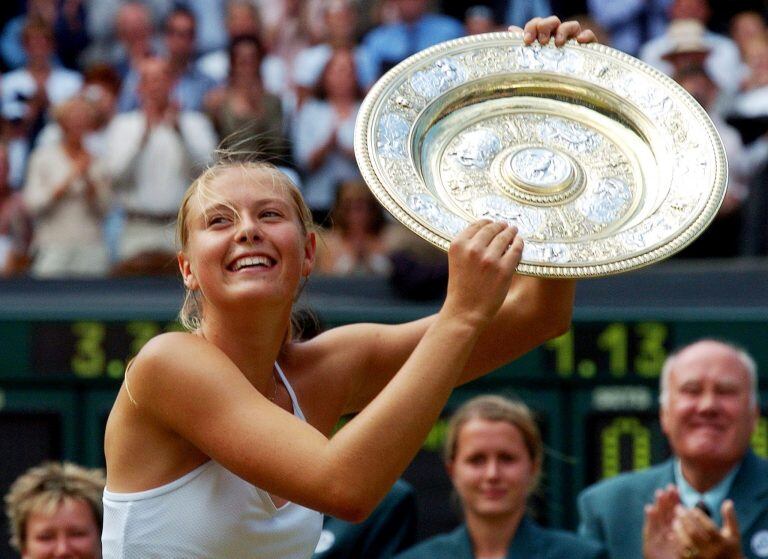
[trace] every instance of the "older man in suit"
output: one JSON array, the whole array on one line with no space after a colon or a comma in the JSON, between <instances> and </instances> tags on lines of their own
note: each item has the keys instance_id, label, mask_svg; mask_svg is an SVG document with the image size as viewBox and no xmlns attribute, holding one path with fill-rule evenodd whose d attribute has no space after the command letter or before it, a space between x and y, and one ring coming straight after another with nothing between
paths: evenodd
<instances>
[{"instance_id":1,"label":"older man in suit","mask_svg":"<svg viewBox=\"0 0 768 559\"><path fill-rule=\"evenodd\" d=\"M746 352L729 344L713 340L702 340L683 348L669 357L661 372L660 421L674 455L672 459L648 470L620 475L587 488L579 497L580 533L604 543L612 559L649 559L768 558L768 462L754 455L748 446L759 417L756 364Z\"/></svg>"}]
</instances>

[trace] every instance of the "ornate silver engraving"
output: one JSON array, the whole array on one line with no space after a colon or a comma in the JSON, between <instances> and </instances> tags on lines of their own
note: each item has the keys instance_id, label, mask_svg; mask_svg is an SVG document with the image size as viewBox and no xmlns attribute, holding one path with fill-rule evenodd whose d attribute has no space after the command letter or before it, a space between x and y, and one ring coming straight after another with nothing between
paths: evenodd
<instances>
[{"instance_id":1,"label":"ornate silver engraving","mask_svg":"<svg viewBox=\"0 0 768 559\"><path fill-rule=\"evenodd\" d=\"M383 156L395 159L403 159L407 156L406 142L410 129L409 123L403 118L398 115L391 113L387 113L381 118L377 141L377 149Z\"/></svg>"},{"instance_id":2,"label":"ornate silver engraving","mask_svg":"<svg viewBox=\"0 0 768 559\"><path fill-rule=\"evenodd\" d=\"M526 261L534 262L564 264L572 261L571 252L566 244L560 243L539 243L528 241L524 244L522 259Z\"/></svg>"},{"instance_id":3,"label":"ornate silver engraving","mask_svg":"<svg viewBox=\"0 0 768 559\"><path fill-rule=\"evenodd\" d=\"M542 70L573 74L580 72L584 63L583 57L573 51L562 49L557 49L550 46L540 46L537 42L530 46L523 46L518 48L517 55L518 64L521 69L534 70Z\"/></svg>"},{"instance_id":4,"label":"ornate silver engraving","mask_svg":"<svg viewBox=\"0 0 768 559\"><path fill-rule=\"evenodd\" d=\"M462 83L466 80L466 69L454 59L448 58L438 60L431 68L415 73L410 80L411 85L415 92L427 99L432 99L452 88Z\"/></svg>"},{"instance_id":5,"label":"ornate silver engraving","mask_svg":"<svg viewBox=\"0 0 768 559\"><path fill-rule=\"evenodd\" d=\"M436 199L430 195L424 194L419 194L408 197L407 202L408 206L418 215L433 226L439 229L444 233L454 236L468 226L467 222L449 211Z\"/></svg>"},{"instance_id":6,"label":"ornate silver engraving","mask_svg":"<svg viewBox=\"0 0 768 559\"><path fill-rule=\"evenodd\" d=\"M568 148L572 149L580 153L585 153L594 151L601 145L601 137L595 132L575 122L555 117L549 117L545 119L540 127L540 135L543 141L550 143L558 142L564 142Z\"/></svg>"},{"instance_id":7,"label":"ornate silver engraving","mask_svg":"<svg viewBox=\"0 0 768 559\"><path fill-rule=\"evenodd\" d=\"M455 149L448 154L456 163L464 167L476 169L484 169L493 158L501 150L501 142L499 138L493 131L486 129L479 129L464 133Z\"/></svg>"},{"instance_id":8,"label":"ornate silver engraving","mask_svg":"<svg viewBox=\"0 0 768 559\"><path fill-rule=\"evenodd\" d=\"M520 150L510 158L509 163L512 172L519 180L532 185L543 188L560 186L573 172L571 164L565 157L549 149L542 147L532 147Z\"/></svg>"},{"instance_id":9,"label":"ornate silver engraving","mask_svg":"<svg viewBox=\"0 0 768 559\"><path fill-rule=\"evenodd\" d=\"M490 195L475 199L472 203L472 214L479 219L490 219L494 221L502 221L516 226L523 237L534 235L540 227L543 219L542 212L529 207L524 207L504 197L495 195Z\"/></svg>"},{"instance_id":10,"label":"ornate silver engraving","mask_svg":"<svg viewBox=\"0 0 768 559\"><path fill-rule=\"evenodd\" d=\"M630 187L623 179L616 177L609 177L588 186L583 194L576 202L577 209L590 221L600 224L606 224L617 221L623 212L627 210L632 199L632 193Z\"/></svg>"}]
</instances>

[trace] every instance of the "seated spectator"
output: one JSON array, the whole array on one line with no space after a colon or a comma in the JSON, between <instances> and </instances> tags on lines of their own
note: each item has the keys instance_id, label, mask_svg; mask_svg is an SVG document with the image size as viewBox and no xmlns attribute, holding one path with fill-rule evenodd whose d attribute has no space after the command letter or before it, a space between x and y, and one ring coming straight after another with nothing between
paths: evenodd
<instances>
[{"instance_id":1,"label":"seated spectator","mask_svg":"<svg viewBox=\"0 0 768 559\"><path fill-rule=\"evenodd\" d=\"M457 410L450 421L444 444L445 464L464 513L465 523L449 534L433 537L398 555L397 559L430 559L435 558L472 559L509 557L561 559L602 558L606 556L598 544L564 531L542 528L526 512L528 496L535 490L541 475L543 456L543 443L537 426L529 409L522 402L515 402L499 396L480 396L468 401Z\"/></svg>"},{"instance_id":2,"label":"seated spectator","mask_svg":"<svg viewBox=\"0 0 768 559\"><path fill-rule=\"evenodd\" d=\"M428 0L396 0L399 18L399 22L380 25L369 32L363 43L376 69L378 77L406 58L424 49L444 41L460 37L465 33L462 24L458 21L447 16L432 13L428 13Z\"/></svg>"},{"instance_id":3,"label":"seated spectator","mask_svg":"<svg viewBox=\"0 0 768 559\"><path fill-rule=\"evenodd\" d=\"M357 73L357 80L366 91L372 86L377 77L377 70L365 48L360 45L358 39L358 9L354 0L331 0L324 5L323 13L326 33L323 42L304 49L297 54L294 67L294 82L298 90L298 101L299 105L308 97L315 88L325 65L335 49L351 49L354 53L355 65Z\"/></svg>"},{"instance_id":4,"label":"seated spectator","mask_svg":"<svg viewBox=\"0 0 768 559\"><path fill-rule=\"evenodd\" d=\"M100 559L102 555L100 538L103 518L102 496L105 480L101 470L89 470L70 463L46 463L29 470L15 480L5 497L6 512L10 526L12 547L18 551L23 559L42 559L70 557L81 559Z\"/></svg>"},{"instance_id":5,"label":"seated spectator","mask_svg":"<svg viewBox=\"0 0 768 559\"><path fill-rule=\"evenodd\" d=\"M116 115L106 131L105 163L125 216L118 251L120 266L115 272L121 274L158 273L174 273L176 247L172 228L183 194L200 168L207 163L216 145L215 133L209 120L201 113L179 109L171 100L172 82L167 61L160 58L149 58L142 62L139 69L139 88L140 110Z\"/></svg>"},{"instance_id":6,"label":"seated spectator","mask_svg":"<svg viewBox=\"0 0 768 559\"><path fill-rule=\"evenodd\" d=\"M745 351L724 342L704 339L686 346L669 356L663 366L660 381L660 421L674 455L668 461L643 471L621 474L585 489L579 496L580 534L604 543L612 559L712 558L717 557L757 559L763 556L765 529L768 524L768 462L750 451L750 439L760 416L758 401L756 363ZM737 514L739 529L733 533ZM703 534L708 541L700 541Z\"/></svg>"},{"instance_id":7,"label":"seated spectator","mask_svg":"<svg viewBox=\"0 0 768 559\"><path fill-rule=\"evenodd\" d=\"M331 228L318 244L317 268L320 274L341 276L360 275L374 275L385 276L390 273L391 265L388 257L389 247L387 232L389 228L382 208L363 181L357 180L343 182L339 186L331 215Z\"/></svg>"},{"instance_id":8,"label":"seated spectator","mask_svg":"<svg viewBox=\"0 0 768 559\"><path fill-rule=\"evenodd\" d=\"M255 36L241 36L234 39L229 48L230 58L228 83L209 92L205 101L205 108L222 140L222 147L251 152L275 163L284 163L291 150L285 132L285 126L280 99L264 90L264 86L261 78L262 46Z\"/></svg>"},{"instance_id":9,"label":"seated spectator","mask_svg":"<svg viewBox=\"0 0 768 559\"><path fill-rule=\"evenodd\" d=\"M670 22L664 34L657 37L644 44L640 52L640 58L668 75L673 75L674 69L664 57L676 49L681 42L689 41L692 36L700 36L700 40L708 47L710 51L705 64L708 72L723 93L730 95L737 91L747 71L736 45L730 38L705 29L711 14L710 6L707 0L674 0L669 8Z\"/></svg>"},{"instance_id":10,"label":"seated spectator","mask_svg":"<svg viewBox=\"0 0 768 559\"><path fill-rule=\"evenodd\" d=\"M76 97L56 107L55 116L61 130L61 140L35 149L31 154L27 181L23 190L24 199L34 220L32 275L39 278L74 276L103 276L108 270L108 255L102 232L103 217L108 205L110 194L109 185L104 168L86 149L84 139L93 126L93 108L83 97Z\"/></svg>"},{"instance_id":11,"label":"seated spectator","mask_svg":"<svg viewBox=\"0 0 768 559\"><path fill-rule=\"evenodd\" d=\"M42 20L30 20L25 25L23 32L23 45L28 58L25 66L3 75L2 84L2 116L13 124L11 147L12 152L11 183L18 188L23 179L27 155L35 138L47 121L49 107L56 105L72 97L79 91L82 84L82 78L80 74L56 65L54 58L55 47L53 29Z\"/></svg>"},{"instance_id":12,"label":"seated spectator","mask_svg":"<svg viewBox=\"0 0 768 559\"><path fill-rule=\"evenodd\" d=\"M186 8L176 6L164 21L164 41L170 75L173 86L172 98L181 110L202 111L204 96L216 85L213 80L198 70L195 64L195 50L196 22L194 14ZM125 76L118 104L119 111L124 112L136 110L140 104L138 88L139 77L135 68Z\"/></svg>"},{"instance_id":13,"label":"seated spectator","mask_svg":"<svg viewBox=\"0 0 768 559\"><path fill-rule=\"evenodd\" d=\"M0 278L22 274L28 266L28 251L32 234L31 221L23 201L22 195L12 189L8 180L9 174L9 165L8 148L5 143L0 143Z\"/></svg>"},{"instance_id":14,"label":"seated spectator","mask_svg":"<svg viewBox=\"0 0 768 559\"><path fill-rule=\"evenodd\" d=\"M335 50L324 69L314 97L307 100L298 111L293 132L294 157L300 171L304 174L303 193L317 223L323 223L333 203L336 187L342 181L356 179L359 175L353 150L355 120L363 97L363 92L357 80L353 52L348 49Z\"/></svg>"}]
</instances>

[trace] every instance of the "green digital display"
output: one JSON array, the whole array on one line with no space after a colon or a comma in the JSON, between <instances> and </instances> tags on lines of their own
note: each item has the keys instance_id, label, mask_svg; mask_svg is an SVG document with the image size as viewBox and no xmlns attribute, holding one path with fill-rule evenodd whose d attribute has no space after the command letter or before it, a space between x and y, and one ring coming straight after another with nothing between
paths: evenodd
<instances>
[{"instance_id":1,"label":"green digital display","mask_svg":"<svg viewBox=\"0 0 768 559\"><path fill-rule=\"evenodd\" d=\"M545 472L538 515L552 525L570 527L576 524L575 497L584 486L621 472L642 469L666 459L670 452L658 421L658 379L664 359L678 347L703 337L726 339L741 345L755 357L761 377L768 374L768 319L761 317L738 319L725 316L710 321L692 316L652 320L583 314L576 317L570 330L495 372L456 391L447 409L476 394L492 392L518 395L536 411L546 443ZM103 426L127 364L148 340L163 332L181 329L172 317L162 316L128 320L108 320L78 315L78 319L0 320L0 426L9 432L37 429L56 455L94 466L103 465ZM435 503L447 504L450 490L439 455L446 426L441 419L426 440L422 452L406 474L415 485ZM768 420L762 418L751 444L758 455L768 456ZM348 322L348 318L329 311L319 317L329 327Z\"/></svg>"}]
</instances>

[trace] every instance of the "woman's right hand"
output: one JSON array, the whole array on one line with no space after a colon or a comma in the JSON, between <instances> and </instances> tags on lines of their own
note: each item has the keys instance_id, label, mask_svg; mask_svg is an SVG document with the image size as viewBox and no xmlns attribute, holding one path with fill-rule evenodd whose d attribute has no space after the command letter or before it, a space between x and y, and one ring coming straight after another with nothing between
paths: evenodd
<instances>
[{"instance_id":1,"label":"woman's right hand","mask_svg":"<svg viewBox=\"0 0 768 559\"><path fill-rule=\"evenodd\" d=\"M481 220L472 224L453 239L449 251L449 276L446 300L441 313L460 318L475 327L483 327L494 317L507 295L513 276L522 256L523 240L517 233L517 228L504 223L487 220Z\"/></svg>"}]
</instances>

